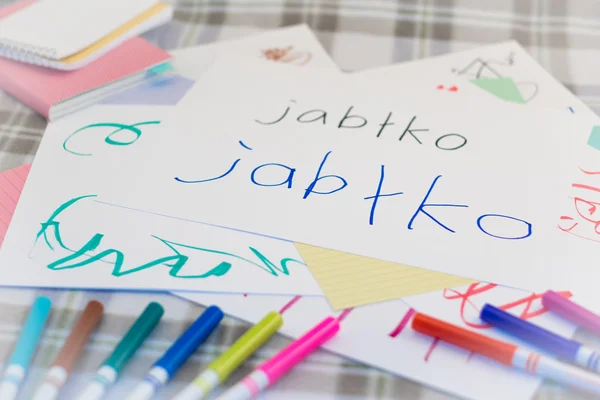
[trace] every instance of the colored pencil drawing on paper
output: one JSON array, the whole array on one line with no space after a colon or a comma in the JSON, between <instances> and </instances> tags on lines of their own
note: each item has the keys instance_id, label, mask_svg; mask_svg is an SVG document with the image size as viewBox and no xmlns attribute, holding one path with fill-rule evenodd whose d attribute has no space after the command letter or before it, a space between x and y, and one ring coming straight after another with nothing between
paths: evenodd
<instances>
[{"instance_id":1,"label":"colored pencil drawing on paper","mask_svg":"<svg viewBox=\"0 0 600 400\"><path fill-rule=\"evenodd\" d=\"M81 246L68 245L64 237L64 227L58 217L63 216L77 204L96 199L97 195L86 195L71 199L59 206L46 221L41 223L41 228L37 234L30 257L41 242L48 251L55 252L64 251L68 255L60 257L46 266L49 270L59 271L83 267L100 262L112 265L112 276L120 277L159 266L168 267L170 277L185 279L199 279L223 276L232 270L233 264L243 264L250 265L265 273L276 277L284 275L290 275L291 271L288 265L295 263L304 265L301 261L291 258L282 258L276 265L259 250L249 245L248 249L256 257L256 261L225 251L172 241L153 235L154 243L160 243L162 248L166 247L167 252L164 256L153 259L139 266L129 267L125 265L126 255L123 251L113 248L101 248L105 238L105 234L95 233ZM186 269L195 257L207 253L222 256L223 260L216 266L203 273L190 275L185 273Z\"/></svg>"}]
</instances>

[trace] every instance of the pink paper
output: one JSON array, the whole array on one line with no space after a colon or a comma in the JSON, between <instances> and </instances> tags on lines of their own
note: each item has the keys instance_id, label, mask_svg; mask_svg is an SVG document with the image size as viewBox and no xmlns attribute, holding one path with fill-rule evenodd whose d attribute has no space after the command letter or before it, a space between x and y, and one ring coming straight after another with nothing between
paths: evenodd
<instances>
[{"instance_id":1,"label":"pink paper","mask_svg":"<svg viewBox=\"0 0 600 400\"><path fill-rule=\"evenodd\" d=\"M31 165L26 165L19 167L0 173L0 245L2 244L10 223L31 167Z\"/></svg>"},{"instance_id":2,"label":"pink paper","mask_svg":"<svg viewBox=\"0 0 600 400\"><path fill-rule=\"evenodd\" d=\"M0 9L0 19L1 19L22 9L25 8L34 3L38 1L36 0L24 0L6 6L1 8Z\"/></svg>"}]
</instances>

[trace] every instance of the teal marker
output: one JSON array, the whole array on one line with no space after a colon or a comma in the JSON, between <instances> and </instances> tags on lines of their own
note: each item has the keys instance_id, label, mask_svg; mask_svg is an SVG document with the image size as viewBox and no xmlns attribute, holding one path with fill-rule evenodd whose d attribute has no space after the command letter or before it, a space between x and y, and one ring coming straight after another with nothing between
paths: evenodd
<instances>
[{"instance_id":1,"label":"teal marker","mask_svg":"<svg viewBox=\"0 0 600 400\"><path fill-rule=\"evenodd\" d=\"M20 336L5 369L0 387L0 400L12 400L16 398L20 387L25 377L27 370L36 350L44 328L50 314L52 303L47 297L38 297L31 308Z\"/></svg>"},{"instance_id":2,"label":"teal marker","mask_svg":"<svg viewBox=\"0 0 600 400\"><path fill-rule=\"evenodd\" d=\"M162 306L155 302L151 302L144 311L131 327L115 348L111 355L106 359L97 372L95 377L78 398L84 400L98 400L102 398L109 386L115 383L121 371L146 339L158 324L163 314L164 310Z\"/></svg>"}]
</instances>

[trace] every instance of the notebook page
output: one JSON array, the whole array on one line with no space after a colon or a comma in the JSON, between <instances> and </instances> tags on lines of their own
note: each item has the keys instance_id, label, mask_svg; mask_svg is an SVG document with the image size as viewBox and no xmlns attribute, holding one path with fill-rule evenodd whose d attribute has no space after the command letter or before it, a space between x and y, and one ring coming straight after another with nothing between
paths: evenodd
<instances>
[{"instance_id":1,"label":"notebook page","mask_svg":"<svg viewBox=\"0 0 600 400\"><path fill-rule=\"evenodd\" d=\"M18 48L22 51L28 51L54 59L61 59L84 49L158 3L158 0L100 0L85 1L75 0L44 0L36 3L0 21L0 49L2 43L16 43Z\"/></svg>"}]
</instances>

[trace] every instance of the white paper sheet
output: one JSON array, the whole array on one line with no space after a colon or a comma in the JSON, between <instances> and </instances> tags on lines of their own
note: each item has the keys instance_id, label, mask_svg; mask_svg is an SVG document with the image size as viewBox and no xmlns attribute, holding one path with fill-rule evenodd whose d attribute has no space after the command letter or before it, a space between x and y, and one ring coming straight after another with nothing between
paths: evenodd
<instances>
[{"instance_id":1,"label":"white paper sheet","mask_svg":"<svg viewBox=\"0 0 600 400\"><path fill-rule=\"evenodd\" d=\"M161 130L160 125L169 111L168 107L126 107L98 106L67 117L51 124L45 134L43 151L38 152L1 252L11 260L11 254L21 254L21 263L1 262L11 279L3 280L2 284L14 283L20 286L164 290L199 290L240 293L260 293L321 295L320 290L296 250L289 243L210 226L189 220L176 219L168 215L124 208L107 201L105 194L115 189L115 180L131 181L137 178L127 166L132 161L144 168L158 160L150 154L142 155L134 149L146 140L153 141L160 135L169 133ZM129 124L129 130L120 130L114 121ZM8 273L11 264L20 266Z\"/></svg>"},{"instance_id":2,"label":"white paper sheet","mask_svg":"<svg viewBox=\"0 0 600 400\"><path fill-rule=\"evenodd\" d=\"M557 200L560 186L557 178L564 167L555 154L564 152L569 142L584 142L592 126L588 119L555 112L533 114L514 107L511 112L425 113L436 109L437 102L411 97L411 104L390 90L386 98L380 89L374 102L372 92L351 83L348 77L322 80L317 74L289 67L257 65L253 72L233 74L235 69L225 62L214 67L186 97L165 127L171 132L142 151L159 151L167 157L140 170L134 191L123 186L110 195L113 202L289 240L531 290L543 290L565 285L580 297L596 292L590 280L580 277L596 274L584 265L569 269L551 262L555 255L548 251L556 241ZM149 188L159 188L170 196L149 196ZM204 207L196 207L201 198Z\"/></svg>"}]
</instances>

